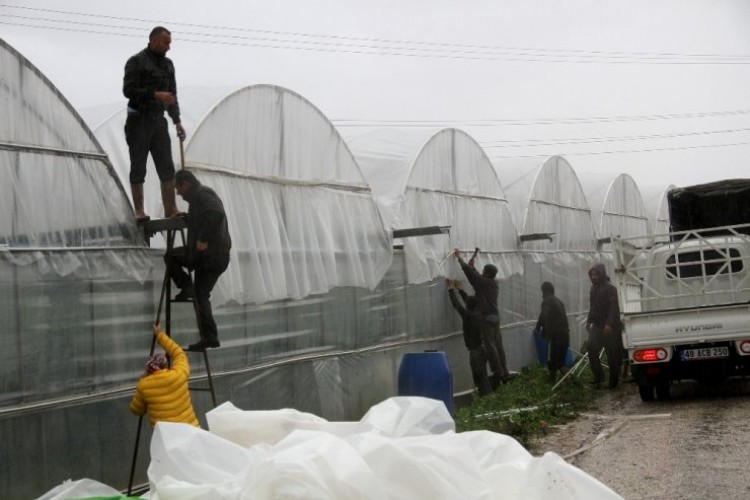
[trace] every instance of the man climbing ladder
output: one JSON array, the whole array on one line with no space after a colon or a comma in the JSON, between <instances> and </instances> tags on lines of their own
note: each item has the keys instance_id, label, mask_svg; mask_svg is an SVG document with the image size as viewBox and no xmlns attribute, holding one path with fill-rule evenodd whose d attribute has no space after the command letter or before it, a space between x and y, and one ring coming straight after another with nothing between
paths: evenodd
<instances>
[{"instance_id":1,"label":"man climbing ladder","mask_svg":"<svg viewBox=\"0 0 750 500\"><path fill-rule=\"evenodd\" d=\"M181 291L174 300L194 300L198 314L200 339L197 343L190 345L188 350L199 351L220 346L217 328L212 312L210 295L219 277L229 266L231 243L227 220L222 201L213 189L201 184L193 174L186 170L179 170L175 176L175 190L190 205L187 217L188 236L186 246L177 248L165 255L165 259L172 258L171 275L174 282ZM190 277L183 268L195 270L195 283L191 285Z\"/></svg>"}]
</instances>

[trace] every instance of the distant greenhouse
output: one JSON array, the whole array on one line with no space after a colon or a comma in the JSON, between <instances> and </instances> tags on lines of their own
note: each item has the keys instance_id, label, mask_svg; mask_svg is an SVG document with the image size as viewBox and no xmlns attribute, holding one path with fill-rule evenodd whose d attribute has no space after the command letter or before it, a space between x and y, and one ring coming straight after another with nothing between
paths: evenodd
<instances>
[{"instance_id":1,"label":"distant greenhouse","mask_svg":"<svg viewBox=\"0 0 750 500\"><path fill-rule=\"evenodd\" d=\"M626 174L621 174L614 176L605 176L589 174L581 174L580 179L591 210L596 232L601 241L600 248L608 249L609 247L605 240L613 236L626 238L650 235L650 220L639 189L632 177Z\"/></svg>"},{"instance_id":2,"label":"distant greenhouse","mask_svg":"<svg viewBox=\"0 0 750 500\"><path fill-rule=\"evenodd\" d=\"M436 226L450 226L449 234L402 239L409 284L418 284L437 301L445 299L444 277L459 279L467 290L472 291L452 254L455 248L462 250L466 261L478 247L477 267L490 263L496 265L500 282L521 274L523 270L516 229L504 190L485 152L473 138L461 130L449 128L436 130L377 129L352 138L349 143L388 225L394 229ZM527 336L517 336L510 330L503 330L504 343L510 369L519 369L535 360L533 346ZM420 321L436 330L441 328L434 323L444 317L429 310L413 310L421 317ZM502 314L501 323L513 318L514 314ZM449 308L448 317L457 315Z\"/></svg>"},{"instance_id":3,"label":"distant greenhouse","mask_svg":"<svg viewBox=\"0 0 750 500\"><path fill-rule=\"evenodd\" d=\"M579 349L586 335L579 324L584 320L588 307L588 295L590 284L586 271L599 259L596 234L589 204L576 173L566 159L560 156L553 156L543 160L510 160L493 164L509 198L518 227L524 261L524 277L512 281L505 298L516 315L517 322L529 331L534 324L530 322L538 316L541 299L540 284L545 281L551 281L556 289L556 294L565 303L571 324L571 348Z\"/></svg>"},{"instance_id":4,"label":"distant greenhouse","mask_svg":"<svg viewBox=\"0 0 750 500\"><path fill-rule=\"evenodd\" d=\"M410 282L421 283L438 277L455 276L459 270L454 259L449 256L455 247L470 253L477 246L480 250L480 262L496 264L500 279L523 272L517 245L517 233L503 189L484 151L471 136L458 129L420 130L380 129L350 139L349 144L378 202L387 224L394 229L431 226L450 226L449 234L403 240Z\"/></svg>"}]
</instances>

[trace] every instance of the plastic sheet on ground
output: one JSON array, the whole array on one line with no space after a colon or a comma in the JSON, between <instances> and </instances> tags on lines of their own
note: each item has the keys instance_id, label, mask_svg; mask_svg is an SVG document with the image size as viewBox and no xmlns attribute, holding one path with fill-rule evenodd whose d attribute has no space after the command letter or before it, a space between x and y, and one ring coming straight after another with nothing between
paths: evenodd
<instances>
[{"instance_id":1,"label":"plastic sheet on ground","mask_svg":"<svg viewBox=\"0 0 750 500\"><path fill-rule=\"evenodd\" d=\"M37 500L59 500L75 498L102 497L120 497L120 491L91 479L86 478L74 481L67 480L38 498Z\"/></svg>"},{"instance_id":2,"label":"plastic sheet on ground","mask_svg":"<svg viewBox=\"0 0 750 500\"><path fill-rule=\"evenodd\" d=\"M211 432L182 424L158 423L151 443L151 462L148 472L152 499L240 499L291 498L318 499L525 499L595 499L620 498L614 491L551 452L535 458L515 440L507 436L486 431L455 433L453 420L442 402L418 397L395 397L375 406L358 422L329 422L316 416L288 409L275 411L241 411L228 402L206 414Z\"/></svg>"}]
</instances>

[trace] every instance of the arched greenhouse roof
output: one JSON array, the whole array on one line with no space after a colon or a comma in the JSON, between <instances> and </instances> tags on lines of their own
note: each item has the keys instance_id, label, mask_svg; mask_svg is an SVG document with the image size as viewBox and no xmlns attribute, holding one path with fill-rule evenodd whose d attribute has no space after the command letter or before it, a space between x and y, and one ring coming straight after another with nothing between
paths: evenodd
<instances>
[{"instance_id":1,"label":"arched greenhouse roof","mask_svg":"<svg viewBox=\"0 0 750 500\"><path fill-rule=\"evenodd\" d=\"M104 247L108 248L132 246L138 241L136 226L125 192L106 155L83 120L51 82L21 54L0 39L0 66L2 70L2 84L0 88L0 105L4 118L0 123L0 208L4 215L0 221L0 245L11 250L47 249L62 250L76 248ZM68 266L60 266L55 269L60 273L73 272Z\"/></svg>"},{"instance_id":2,"label":"arched greenhouse roof","mask_svg":"<svg viewBox=\"0 0 750 500\"><path fill-rule=\"evenodd\" d=\"M523 250L542 251L592 251L596 249L596 236L590 208L576 173L566 159L560 156L553 156L541 161L528 159L497 162L493 164L510 201L519 231L519 237L527 240L523 245ZM552 241L541 239L531 239L546 234L552 234Z\"/></svg>"},{"instance_id":3,"label":"arched greenhouse roof","mask_svg":"<svg viewBox=\"0 0 750 500\"><path fill-rule=\"evenodd\" d=\"M458 271L448 266L455 266L455 260L447 258L455 247L470 252L480 247L480 260L485 263L493 263L498 267L500 278L523 271L517 251L517 234L503 189L484 151L473 138L461 130L449 128L437 130L417 130L385 129L368 132L351 139L349 143L380 206L389 227L396 229L432 226L451 226L450 234L445 234L404 239L409 280L413 283L424 282L439 276L453 275Z\"/></svg>"},{"instance_id":4,"label":"arched greenhouse roof","mask_svg":"<svg viewBox=\"0 0 750 500\"><path fill-rule=\"evenodd\" d=\"M628 237L648 235L650 230L650 222L639 188L631 176L627 174L620 174L615 176L586 173L578 175L591 210L595 228L599 238L605 238L613 236Z\"/></svg>"},{"instance_id":5,"label":"arched greenhouse roof","mask_svg":"<svg viewBox=\"0 0 750 500\"><path fill-rule=\"evenodd\" d=\"M261 302L273 299L298 298L344 286L375 288L391 264L392 243L371 193L351 152L329 120L305 98L289 90L274 85L253 85L236 90L217 102L199 123L185 149L186 167L194 172L201 182L215 189L224 202L233 239L232 262L216 290L218 301Z\"/></svg>"}]
</instances>

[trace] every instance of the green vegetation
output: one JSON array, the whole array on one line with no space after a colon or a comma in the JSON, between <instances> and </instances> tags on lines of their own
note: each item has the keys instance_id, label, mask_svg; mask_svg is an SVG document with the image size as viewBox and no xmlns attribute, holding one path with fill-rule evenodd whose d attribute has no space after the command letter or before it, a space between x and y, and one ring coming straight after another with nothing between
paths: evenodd
<instances>
[{"instance_id":1,"label":"green vegetation","mask_svg":"<svg viewBox=\"0 0 750 500\"><path fill-rule=\"evenodd\" d=\"M496 393L482 397L475 397L470 406L456 409L456 422L457 432L476 430L487 430L512 436L528 449L531 439L554 431L554 426L564 423L576 417L578 413L591 407L597 395L588 383L591 379L590 370L586 369L578 376L569 376L553 392L548 370L540 365L534 365L525 368L510 382L499 387Z\"/></svg>"}]
</instances>

